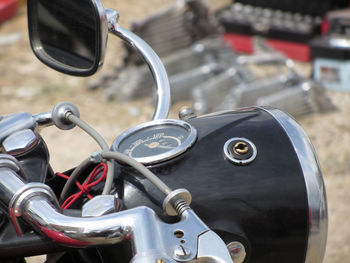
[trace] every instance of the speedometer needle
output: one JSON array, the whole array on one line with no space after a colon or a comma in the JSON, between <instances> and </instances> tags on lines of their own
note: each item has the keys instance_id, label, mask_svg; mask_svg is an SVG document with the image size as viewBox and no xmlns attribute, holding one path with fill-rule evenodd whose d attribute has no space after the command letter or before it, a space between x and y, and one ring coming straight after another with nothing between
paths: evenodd
<instances>
[{"instance_id":1,"label":"speedometer needle","mask_svg":"<svg viewBox=\"0 0 350 263\"><path fill-rule=\"evenodd\" d=\"M158 148L171 149L175 148L176 147L168 146L158 145L157 149Z\"/></svg>"},{"instance_id":2,"label":"speedometer needle","mask_svg":"<svg viewBox=\"0 0 350 263\"><path fill-rule=\"evenodd\" d=\"M172 149L176 147L169 146L161 145L157 142L152 142L154 143L146 144L144 145L151 149L156 148Z\"/></svg>"}]
</instances>

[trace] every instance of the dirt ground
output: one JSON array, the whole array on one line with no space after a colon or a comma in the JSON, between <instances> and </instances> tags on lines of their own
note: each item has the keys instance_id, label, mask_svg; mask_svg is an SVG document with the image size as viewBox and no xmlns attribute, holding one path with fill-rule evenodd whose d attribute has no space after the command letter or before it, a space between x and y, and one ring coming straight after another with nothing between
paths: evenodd
<instances>
[{"instance_id":1,"label":"dirt ground","mask_svg":"<svg viewBox=\"0 0 350 263\"><path fill-rule=\"evenodd\" d=\"M23 5L13 19L0 25L0 115L23 111L33 113L43 112L51 110L56 103L63 101L70 101L76 104L80 109L82 118L94 126L106 139L110 143L125 129L151 118L153 109L146 99L129 103L103 102L101 98L101 91L88 91L87 86L88 79L68 76L58 73L41 64L33 55L29 46L26 27L26 10ZM348 262L350 255L350 209L348 205L350 201L350 120L350 93L328 92L331 98L338 108L335 112L324 114L315 114L304 117L298 120L309 135L316 149L323 172L327 191L329 210L329 231L326 257L324 262L329 263ZM62 171L76 165L97 148L94 142L82 132L77 129L63 132L53 127L42 130L42 134L51 152L52 165L56 171ZM173 2L169 0L150 0L146 1L138 0L104 0L104 6L117 9L121 15L120 23L126 27L131 20L141 18ZM120 40L110 36L105 66L102 72L106 72L120 61ZM207 1L212 5L219 5L228 1ZM175 117L180 107L173 107L171 117ZM99 79L101 71L94 77Z\"/></svg>"}]
</instances>

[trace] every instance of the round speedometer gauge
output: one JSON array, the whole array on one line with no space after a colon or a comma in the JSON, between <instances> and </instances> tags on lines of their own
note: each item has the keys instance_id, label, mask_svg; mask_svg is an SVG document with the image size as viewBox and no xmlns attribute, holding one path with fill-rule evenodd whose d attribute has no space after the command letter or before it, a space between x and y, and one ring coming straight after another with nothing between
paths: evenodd
<instances>
[{"instance_id":1,"label":"round speedometer gauge","mask_svg":"<svg viewBox=\"0 0 350 263\"><path fill-rule=\"evenodd\" d=\"M123 153L129 156L144 164L153 164L174 158L184 152L193 145L197 137L196 129L186 122L178 120L165 119L161 120L153 121L141 124L128 130L119 136L114 142L111 150Z\"/></svg>"}]
</instances>

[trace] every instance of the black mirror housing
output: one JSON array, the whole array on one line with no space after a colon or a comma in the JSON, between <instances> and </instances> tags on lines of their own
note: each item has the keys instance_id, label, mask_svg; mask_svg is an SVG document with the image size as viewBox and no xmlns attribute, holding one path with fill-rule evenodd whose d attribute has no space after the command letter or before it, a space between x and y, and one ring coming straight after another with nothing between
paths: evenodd
<instances>
[{"instance_id":1,"label":"black mirror housing","mask_svg":"<svg viewBox=\"0 0 350 263\"><path fill-rule=\"evenodd\" d=\"M100 2L95 0L27 0L28 12L28 22L29 36L32 50L39 60L48 66L56 70L66 74L78 76L89 76L95 73L103 64L108 32L107 21L104 9Z\"/></svg>"}]
</instances>

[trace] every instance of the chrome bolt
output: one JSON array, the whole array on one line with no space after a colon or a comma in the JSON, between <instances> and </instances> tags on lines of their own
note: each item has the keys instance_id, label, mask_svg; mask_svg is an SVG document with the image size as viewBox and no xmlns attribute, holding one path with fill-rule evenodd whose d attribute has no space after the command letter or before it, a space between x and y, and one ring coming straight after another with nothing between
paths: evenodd
<instances>
[{"instance_id":1,"label":"chrome bolt","mask_svg":"<svg viewBox=\"0 0 350 263\"><path fill-rule=\"evenodd\" d=\"M179 245L175 247L174 254L175 258L180 260L189 258L191 254L191 250L188 248L182 245Z\"/></svg>"},{"instance_id":2,"label":"chrome bolt","mask_svg":"<svg viewBox=\"0 0 350 263\"><path fill-rule=\"evenodd\" d=\"M235 241L230 243L227 246L228 249L232 259L235 263L242 263L244 260L246 256L246 252L245 248L242 243Z\"/></svg>"},{"instance_id":3,"label":"chrome bolt","mask_svg":"<svg viewBox=\"0 0 350 263\"><path fill-rule=\"evenodd\" d=\"M179 114L179 118L182 120L186 121L192 118L196 118L196 114L195 114L193 109L190 107L186 107L186 106L181 109L180 108Z\"/></svg>"}]
</instances>

